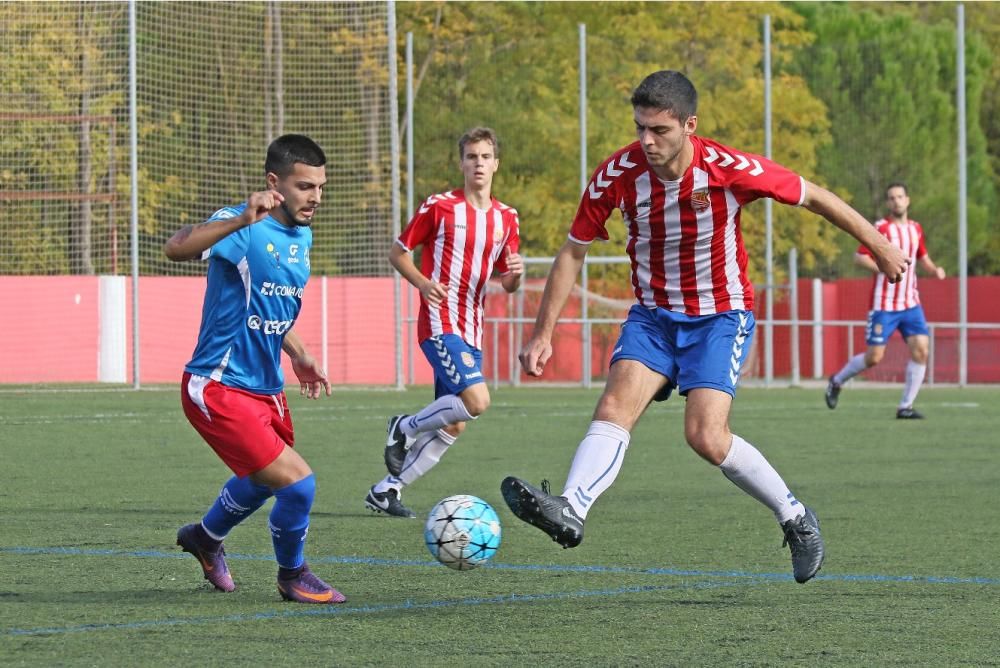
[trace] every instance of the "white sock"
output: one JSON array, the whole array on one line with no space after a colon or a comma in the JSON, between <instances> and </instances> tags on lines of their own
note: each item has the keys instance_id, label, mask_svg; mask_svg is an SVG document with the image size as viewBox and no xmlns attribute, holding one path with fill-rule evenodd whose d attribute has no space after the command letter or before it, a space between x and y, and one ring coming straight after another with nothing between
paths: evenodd
<instances>
[{"instance_id":1,"label":"white sock","mask_svg":"<svg viewBox=\"0 0 1000 668\"><path fill-rule=\"evenodd\" d=\"M401 428L406 435L412 438L418 434L439 429L445 426L459 422L464 422L474 419L465 406L461 398L456 395L446 395L437 399L414 415L408 417L402 421Z\"/></svg>"},{"instance_id":2,"label":"white sock","mask_svg":"<svg viewBox=\"0 0 1000 668\"><path fill-rule=\"evenodd\" d=\"M592 504L614 482L621 468L625 452L628 448L630 437L629 432L617 425L603 421L592 421L584 440L579 445L574 457L563 494L580 517L585 519Z\"/></svg>"},{"instance_id":3,"label":"white sock","mask_svg":"<svg viewBox=\"0 0 1000 668\"><path fill-rule=\"evenodd\" d=\"M925 376L926 370L926 364L919 364L910 359L906 367L904 388L899 408L911 408L915 400Z\"/></svg>"},{"instance_id":4,"label":"white sock","mask_svg":"<svg viewBox=\"0 0 1000 668\"><path fill-rule=\"evenodd\" d=\"M403 488L421 477L438 463L446 450L458 439L442 429L437 431L420 434L407 453L402 470L399 476L388 475L374 486L375 493L383 493L394 488L400 496Z\"/></svg>"},{"instance_id":5,"label":"white sock","mask_svg":"<svg viewBox=\"0 0 1000 668\"><path fill-rule=\"evenodd\" d=\"M866 369L865 358L865 354L861 353L852 357L841 370L834 375L833 379L835 383L842 385L853 377Z\"/></svg>"},{"instance_id":6,"label":"white sock","mask_svg":"<svg viewBox=\"0 0 1000 668\"><path fill-rule=\"evenodd\" d=\"M719 466L724 475L741 489L771 509L780 524L804 514L803 506L790 491L780 476L756 448L737 435L733 434L733 439L728 455Z\"/></svg>"}]
</instances>

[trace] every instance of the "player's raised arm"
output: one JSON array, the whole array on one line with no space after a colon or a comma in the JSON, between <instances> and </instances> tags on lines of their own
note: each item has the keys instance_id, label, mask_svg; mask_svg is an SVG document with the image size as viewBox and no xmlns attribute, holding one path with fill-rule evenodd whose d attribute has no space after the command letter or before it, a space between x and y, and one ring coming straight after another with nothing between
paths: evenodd
<instances>
[{"instance_id":1,"label":"player's raised arm","mask_svg":"<svg viewBox=\"0 0 1000 668\"><path fill-rule=\"evenodd\" d=\"M211 220L198 224L185 226L176 232L164 245L164 252L168 259L177 262L198 259L204 251L233 232L260 221L284 201L284 197L274 189L250 194L246 207L240 215L230 218Z\"/></svg>"},{"instance_id":2,"label":"player's raised arm","mask_svg":"<svg viewBox=\"0 0 1000 668\"><path fill-rule=\"evenodd\" d=\"M567 240L557 255L548 276L531 338L525 343L519 355L522 367L527 374L533 376L540 376L548 359L552 356L551 338L559 316L567 300L589 250L589 245Z\"/></svg>"},{"instance_id":3,"label":"player's raised arm","mask_svg":"<svg viewBox=\"0 0 1000 668\"><path fill-rule=\"evenodd\" d=\"M894 245L863 217L840 198L831 192L806 180L805 185L806 190L802 204L806 209L823 217L852 236L871 251L879 270L886 275L892 283L898 282L907 269L909 261L898 247Z\"/></svg>"}]
</instances>

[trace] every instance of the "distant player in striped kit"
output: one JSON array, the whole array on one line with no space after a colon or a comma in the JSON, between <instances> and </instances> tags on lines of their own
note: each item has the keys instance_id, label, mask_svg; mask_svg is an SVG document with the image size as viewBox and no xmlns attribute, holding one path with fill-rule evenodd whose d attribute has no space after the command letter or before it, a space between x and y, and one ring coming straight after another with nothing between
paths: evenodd
<instances>
[{"instance_id":1,"label":"distant player in striped kit","mask_svg":"<svg viewBox=\"0 0 1000 668\"><path fill-rule=\"evenodd\" d=\"M799 583L811 579L823 564L824 546L815 514L798 500L772 466L753 445L729 431L728 418L739 375L754 332L753 293L740 226L740 207L767 196L783 203L803 207L826 218L870 248L879 267L895 282L907 269L904 256L841 199L770 160L697 136L697 93L691 82L678 71L660 71L650 75L633 91L632 102L637 140L615 152L597 168L582 198L568 237L550 270L533 333L520 352L521 364L528 375L540 376L552 353L552 333L593 240L610 238L605 224L615 208L621 212L626 230L636 304L631 309L612 354L608 379L586 435L577 448L562 495L556 496L514 477L505 478L500 489L513 514L543 531L564 547L580 545L587 513L617 477L630 441L630 433L651 402L666 400L675 387L685 399L685 437L692 450L720 469L724 476L773 512L791 549L794 577Z\"/></svg>"},{"instance_id":2,"label":"distant player in striped kit","mask_svg":"<svg viewBox=\"0 0 1000 668\"><path fill-rule=\"evenodd\" d=\"M519 289L524 269L519 250L519 224L517 211L492 197L492 179L499 166L499 141L492 128L476 127L464 134L458 142L460 165L464 178L464 188L431 196L424 201L391 250L389 259L396 270L422 294L417 333L421 348L435 373L435 400L412 415L395 415L388 422L384 459L389 475L371 487L364 501L368 509L394 516L411 518L416 515L401 503L402 489L433 468L466 427L465 423L480 416L488 407L491 400L482 370L483 315L487 283L494 271L500 274L500 283L509 294ZM417 269L410 252L422 246L421 268Z\"/></svg>"},{"instance_id":3,"label":"distant player in striped kit","mask_svg":"<svg viewBox=\"0 0 1000 668\"><path fill-rule=\"evenodd\" d=\"M853 356L843 368L829 379L825 395L826 403L830 409L836 408L843 385L854 376L880 363L883 358L888 341L897 329L907 344L911 356L906 368L903 392L896 413L897 419L922 419L924 415L912 408L925 375L929 352L929 331L919 297L916 272L910 272L898 283L891 282L881 271L867 248L860 246L855 257L855 263L874 274L872 295L866 330L867 352ZM900 248L909 261L939 279L945 279L945 270L933 262L926 249L922 225L907 216L910 201L905 184L896 182L889 185L886 190L887 216L875 223L875 228L893 244Z\"/></svg>"},{"instance_id":4,"label":"distant player in striped kit","mask_svg":"<svg viewBox=\"0 0 1000 668\"><path fill-rule=\"evenodd\" d=\"M312 573L303 556L316 484L312 469L294 447L293 423L284 390L285 381L280 358L283 350L289 357L303 396L313 399L332 392L326 374L293 330L310 272L311 226L326 183L325 154L313 140L303 135L282 135L269 145L264 166L265 190L252 193L245 202L217 210L206 222L183 227L166 242L164 252L171 261L206 260L209 268L198 343L181 379L181 404L188 420L233 473L201 521L180 527L176 543L199 560L205 578L219 591L232 592L236 586L227 565L223 543L230 531L274 497L268 524L278 568L277 589L284 600L322 604L344 602L346 597Z\"/></svg>"}]
</instances>

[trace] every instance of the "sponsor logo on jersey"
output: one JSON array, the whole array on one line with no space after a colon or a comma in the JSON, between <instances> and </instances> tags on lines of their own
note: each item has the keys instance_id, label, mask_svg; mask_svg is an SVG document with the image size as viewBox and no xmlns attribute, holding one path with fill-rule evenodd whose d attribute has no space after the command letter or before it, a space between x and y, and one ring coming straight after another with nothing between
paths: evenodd
<instances>
[{"instance_id":1,"label":"sponsor logo on jersey","mask_svg":"<svg viewBox=\"0 0 1000 668\"><path fill-rule=\"evenodd\" d=\"M637 203L636 207L639 208L651 208L652 204L651 199L647 199Z\"/></svg>"},{"instance_id":2,"label":"sponsor logo on jersey","mask_svg":"<svg viewBox=\"0 0 1000 668\"><path fill-rule=\"evenodd\" d=\"M289 254L288 261L289 264L295 264L300 262L300 258L297 255L299 248L299 244L291 244L288 250Z\"/></svg>"},{"instance_id":3,"label":"sponsor logo on jersey","mask_svg":"<svg viewBox=\"0 0 1000 668\"><path fill-rule=\"evenodd\" d=\"M302 299L304 288L290 285L284 285L268 282L262 282L260 290L260 294L266 296L290 297Z\"/></svg>"},{"instance_id":4,"label":"sponsor logo on jersey","mask_svg":"<svg viewBox=\"0 0 1000 668\"><path fill-rule=\"evenodd\" d=\"M691 203L696 212L702 212L706 210L710 207L710 202L707 188L693 191L691 195Z\"/></svg>"},{"instance_id":5,"label":"sponsor logo on jersey","mask_svg":"<svg viewBox=\"0 0 1000 668\"><path fill-rule=\"evenodd\" d=\"M294 322L293 320L264 320L256 315L251 315L247 321L247 327L252 330L261 331L266 335L283 335L289 330Z\"/></svg>"},{"instance_id":6,"label":"sponsor logo on jersey","mask_svg":"<svg viewBox=\"0 0 1000 668\"><path fill-rule=\"evenodd\" d=\"M268 243L266 247L266 251L273 259L275 263L275 267L280 267L280 252L276 250L274 245L272 243Z\"/></svg>"}]
</instances>

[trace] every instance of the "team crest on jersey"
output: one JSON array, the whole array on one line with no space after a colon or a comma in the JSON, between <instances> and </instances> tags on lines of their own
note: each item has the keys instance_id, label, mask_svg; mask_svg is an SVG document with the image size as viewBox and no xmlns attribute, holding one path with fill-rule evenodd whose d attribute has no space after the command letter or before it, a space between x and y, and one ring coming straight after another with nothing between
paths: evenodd
<instances>
[{"instance_id":1,"label":"team crest on jersey","mask_svg":"<svg viewBox=\"0 0 1000 668\"><path fill-rule=\"evenodd\" d=\"M874 333L879 336L881 336L883 331L883 325L881 324L875 324L874 327Z\"/></svg>"},{"instance_id":2,"label":"team crest on jersey","mask_svg":"<svg viewBox=\"0 0 1000 668\"><path fill-rule=\"evenodd\" d=\"M471 353L467 352L462 352L461 357L462 361L466 366L471 368L475 366L475 361Z\"/></svg>"},{"instance_id":3,"label":"team crest on jersey","mask_svg":"<svg viewBox=\"0 0 1000 668\"><path fill-rule=\"evenodd\" d=\"M694 190L691 195L691 203L696 212L702 212L706 210L710 207L710 203L708 189L704 189Z\"/></svg>"},{"instance_id":4,"label":"team crest on jersey","mask_svg":"<svg viewBox=\"0 0 1000 668\"><path fill-rule=\"evenodd\" d=\"M498 243L503 239L504 233L502 226L497 226L494 231L494 243Z\"/></svg>"},{"instance_id":5,"label":"team crest on jersey","mask_svg":"<svg viewBox=\"0 0 1000 668\"><path fill-rule=\"evenodd\" d=\"M274 259L275 267L280 267L280 261L281 259L280 252L276 250L275 246L271 243L268 243L266 247L267 253Z\"/></svg>"}]
</instances>

